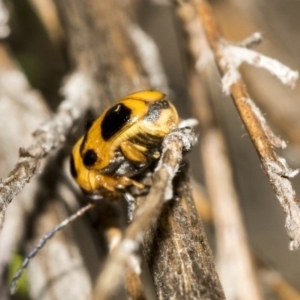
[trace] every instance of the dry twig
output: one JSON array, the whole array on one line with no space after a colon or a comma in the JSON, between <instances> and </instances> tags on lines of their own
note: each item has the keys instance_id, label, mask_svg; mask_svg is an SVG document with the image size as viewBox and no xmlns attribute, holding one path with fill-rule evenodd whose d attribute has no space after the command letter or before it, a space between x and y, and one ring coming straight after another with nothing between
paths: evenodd
<instances>
[{"instance_id":1,"label":"dry twig","mask_svg":"<svg viewBox=\"0 0 300 300\"><path fill-rule=\"evenodd\" d=\"M54 4L53 1L49 0L30 0L32 4L32 5L37 12L43 24L47 30L48 34L52 41L55 46L57 46L62 42L63 34L60 22L59 21L56 9Z\"/></svg>"},{"instance_id":2,"label":"dry twig","mask_svg":"<svg viewBox=\"0 0 300 300\"><path fill-rule=\"evenodd\" d=\"M175 131L166 137L163 143L163 150L162 155L153 177L153 184L149 193L145 201L137 210L134 216L134 220L125 231L123 240L120 243L112 252L106 263L104 268L98 280L95 292L95 299L107 299L114 292L120 281L120 274L124 274L124 270L128 267L132 268L136 273L140 273L139 265L137 258L134 254L138 249L141 241L143 233L158 217L165 202L173 197L173 192L172 181L179 167L182 157L182 149L189 150L196 141L195 135L188 129L182 131Z\"/></svg>"},{"instance_id":3,"label":"dry twig","mask_svg":"<svg viewBox=\"0 0 300 300\"><path fill-rule=\"evenodd\" d=\"M66 99L62 102L53 118L40 127L34 134L34 140L31 146L27 148L20 148L20 157L19 161L12 172L5 178L1 178L0 189L0 227L2 230L5 212L8 205L17 194L24 188L25 184L29 182L31 178L34 174L42 158L46 156L50 151L58 147L65 139L66 134L68 133L74 121L80 117L90 104L90 100L94 98L89 96L93 90L93 85L88 76L79 72L72 75L67 82L64 88L64 92Z\"/></svg>"},{"instance_id":4,"label":"dry twig","mask_svg":"<svg viewBox=\"0 0 300 300\"><path fill-rule=\"evenodd\" d=\"M135 45L139 55L144 68L146 70L149 80L150 86L167 94L169 94L168 80L165 74L160 60L159 51L157 46L154 42L152 38L145 33L138 25L133 23L128 25L128 32Z\"/></svg>"},{"instance_id":5,"label":"dry twig","mask_svg":"<svg viewBox=\"0 0 300 300\"><path fill-rule=\"evenodd\" d=\"M7 48L1 43L0 48L0 108L1 112L0 133L0 137L1 143L6 146L1 148L0 154L1 160L1 165L0 170L1 174L7 174L14 164L17 155L17 151L20 140L20 136L22 136L22 142L27 143L31 140L31 133L45 118L49 117L49 113L40 94L31 89L24 75L18 68L14 62ZM4 228L0 236L0 299L6 299L8 293L7 288L7 278L6 274L8 266L11 260L14 250L22 238L25 230L25 215L34 209L34 203L35 195L39 186L36 178L28 188L27 186L26 193L18 196L17 202L13 203L8 210Z\"/></svg>"},{"instance_id":6,"label":"dry twig","mask_svg":"<svg viewBox=\"0 0 300 300\"><path fill-rule=\"evenodd\" d=\"M214 219L216 229L217 251L217 266L227 299L262 299L256 278L256 273L253 266L250 253L248 246L246 234L239 209L237 195L233 185L232 175L228 159L224 145L224 141L218 130L211 130L203 137L202 144L202 153L205 166L206 178L213 205Z\"/></svg>"},{"instance_id":7,"label":"dry twig","mask_svg":"<svg viewBox=\"0 0 300 300\"><path fill-rule=\"evenodd\" d=\"M42 249L47 242L49 240L59 231L61 230L72 222L77 219L89 210L93 208L95 204L89 204L79 210L74 214L57 225L51 230L44 235L38 242L35 248L29 253L16 273L13 278L11 283L11 287L10 288L11 294L15 293L17 287L17 283L23 272L27 267L30 262L31 258L32 260L41 248Z\"/></svg>"},{"instance_id":8,"label":"dry twig","mask_svg":"<svg viewBox=\"0 0 300 300\"><path fill-rule=\"evenodd\" d=\"M282 278L282 276L275 271L267 269L268 268L263 268L260 272L260 278L263 284L265 284L272 292L276 293L278 299L283 300L300 300L300 296L299 292L286 281Z\"/></svg>"},{"instance_id":9,"label":"dry twig","mask_svg":"<svg viewBox=\"0 0 300 300\"><path fill-rule=\"evenodd\" d=\"M217 122L212 103L214 95L210 82L214 76L213 60L212 57L203 51L211 52L205 43L205 37L198 18L194 17L194 11L190 5L179 6L178 13L182 20L188 35L189 52L195 62L198 60L197 69L199 74L196 73L195 64L191 65L189 80L189 89L195 112L200 124L200 137L201 153L208 192L212 203L213 218L216 229L217 255L217 266L219 274L227 299L262 299L256 278L247 241L246 233L243 225L242 218L238 203L238 197L234 185L231 166L227 154L225 140ZM205 46L201 48L202 56L211 58L200 64L202 68L199 68L199 42Z\"/></svg>"},{"instance_id":10,"label":"dry twig","mask_svg":"<svg viewBox=\"0 0 300 300\"><path fill-rule=\"evenodd\" d=\"M236 55L237 48L228 44L222 36L213 15L210 7L206 1L190 0L188 3L193 6L201 21L216 62L222 75L223 90L230 92L240 115L249 133L250 137L261 160L263 168L268 177L278 199L286 215L286 221L285 226L291 240L290 245L291 250L300 248L300 205L290 181L290 178L295 176L299 170L291 170L288 166L284 158L279 157L273 149L274 146L284 147L285 143L274 137L267 125L265 120L262 114L251 99L238 71L238 67L244 60L266 68L278 77L280 77L282 82L293 85L299 74L290 70L278 62L274 63L274 60L267 59L258 53L250 52L250 58L248 58L249 50L238 47L241 51Z\"/></svg>"},{"instance_id":11,"label":"dry twig","mask_svg":"<svg viewBox=\"0 0 300 300\"><path fill-rule=\"evenodd\" d=\"M10 28L8 24L9 18L9 14L5 4L3 0L0 0L0 38L6 38L10 33Z\"/></svg>"},{"instance_id":12,"label":"dry twig","mask_svg":"<svg viewBox=\"0 0 300 300\"><path fill-rule=\"evenodd\" d=\"M201 132L200 137L201 153L203 160L206 183L212 204L212 208L216 230L217 254L217 267L219 274L225 293L227 299L262 299L250 253L246 235L238 202L238 197L234 185L231 167L227 154L224 137L217 123L211 104L208 99L212 94L212 91L204 90L205 83L209 79L210 69L202 72L201 78L192 70L190 80L190 91L196 112L199 119Z\"/></svg>"}]
</instances>

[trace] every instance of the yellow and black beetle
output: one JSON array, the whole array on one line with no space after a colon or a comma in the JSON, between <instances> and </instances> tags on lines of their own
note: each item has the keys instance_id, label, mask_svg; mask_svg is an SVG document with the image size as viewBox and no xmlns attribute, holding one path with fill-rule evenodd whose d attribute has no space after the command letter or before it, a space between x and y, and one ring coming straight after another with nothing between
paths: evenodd
<instances>
[{"instance_id":1,"label":"yellow and black beetle","mask_svg":"<svg viewBox=\"0 0 300 300\"><path fill-rule=\"evenodd\" d=\"M75 145L72 152L70 165L71 173L73 177L85 193L89 194L91 199L98 199L112 195L113 199L123 189L123 195L129 203L133 200L131 195L125 191L126 186L134 185L141 188L144 186L131 178L144 170L161 155L161 144L165 136L177 127L179 122L177 111L164 94L158 91L150 90L131 94L122 99L114 105L105 110L91 125ZM53 235L79 216L93 207L89 204L64 221L44 236L30 253L14 277L11 284L11 291L15 290L17 281L28 264L38 251ZM132 218L132 206L129 204L129 218Z\"/></svg>"},{"instance_id":2,"label":"yellow and black beetle","mask_svg":"<svg viewBox=\"0 0 300 300\"><path fill-rule=\"evenodd\" d=\"M147 90L134 93L123 98L114 105L106 109L91 125L75 145L72 152L70 166L72 175L83 191L93 196L106 194L107 191L115 192L128 186L133 185L143 188L143 185L129 178L139 173L160 157L161 143L165 136L178 126L179 118L175 108L163 93L153 90Z\"/></svg>"}]
</instances>

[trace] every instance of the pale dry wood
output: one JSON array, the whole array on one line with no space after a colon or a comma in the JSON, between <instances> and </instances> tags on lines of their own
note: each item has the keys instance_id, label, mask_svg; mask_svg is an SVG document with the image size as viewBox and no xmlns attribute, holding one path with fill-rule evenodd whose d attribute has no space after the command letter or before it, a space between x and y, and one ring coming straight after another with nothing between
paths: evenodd
<instances>
[{"instance_id":1,"label":"pale dry wood","mask_svg":"<svg viewBox=\"0 0 300 300\"><path fill-rule=\"evenodd\" d=\"M102 57L106 55L101 56L101 49L104 49L103 44L99 47L90 47L90 43L85 49L81 49L84 43L79 44L78 55L74 55L79 59L74 63L79 71L74 73L67 81L64 88L65 101L59 106L57 113L50 121L44 124L35 134L35 139L32 145L26 149L22 149L20 161L8 177L3 179L1 185L2 189L1 193L4 210L1 211L3 214L8 203L12 200L13 196L20 192L33 175L41 159L49 153L49 151L61 145L75 120L84 115L85 111L89 108L94 106L99 107L99 92L100 88L93 83L96 78L95 71L95 60L89 60L89 55L82 57L80 54L91 49L97 49L97 56ZM123 68L117 75L122 78L130 78L125 80L131 84L126 93L135 85L137 79L134 65L131 59L126 60L125 54L134 52L129 51L120 55L123 63ZM109 82L110 78L106 73L107 79L104 84L111 87L114 92L118 91L117 86L111 86ZM100 70L107 69L105 60L101 60L104 66L98 65ZM91 41L97 40L90 34ZM78 31L73 33L78 37ZM111 98L106 96L102 94L103 98ZM120 38L120 33L116 38ZM114 41L119 43L119 39ZM113 53L108 53L113 57ZM128 71L123 73L124 69ZM114 78L118 77L115 74Z\"/></svg>"},{"instance_id":2,"label":"pale dry wood","mask_svg":"<svg viewBox=\"0 0 300 300\"><path fill-rule=\"evenodd\" d=\"M75 6L73 7L71 3L68 7L69 8L68 12L65 12L66 16L64 16L65 18L65 24L69 32L73 32L73 34L70 34L71 46L71 51L76 51L76 49L77 49L79 54L77 55L78 59L78 60L86 55L86 53L79 52L81 51L76 48L77 47L78 47L76 41L79 37L80 36L84 36L88 38L90 34L90 29L92 28L87 28L83 27L85 31L83 31L83 33L78 34L77 30L76 33L72 31L72 28L68 28L68 27L72 27L71 20L71 14L76 15L75 21L82 17L78 17L79 12L75 12L73 11L77 8ZM108 15L113 16L112 20L115 20L114 16L118 14L118 12L116 9L113 14L109 14L105 8L104 8L102 13L106 15L101 18L97 18L102 22L106 19ZM100 38L103 34L104 29L102 27L104 25L96 23L95 25L99 31ZM113 64L118 61L118 53L114 56L114 60ZM65 5L65 3L59 3L57 2L58 7L61 7ZM82 8L81 13L83 14L83 18L82 19L86 18L86 14L84 13ZM114 87L117 85L112 80L111 86ZM87 53L87 55L92 57L94 55L91 53ZM118 68L120 64L115 68L117 69L116 73L118 73ZM82 28L81 23L81 25L76 27L76 29L78 28ZM106 27L105 30L110 30L110 27ZM113 50L117 47L114 47L109 50ZM88 47L91 45L88 43L86 43ZM107 74L104 76L109 76L112 74ZM91 15L94 15L94 12L91 12ZM120 91L120 86L118 83L118 87ZM78 8L82 7L79 4ZM106 61L107 64L109 64L109 61ZM101 44L101 47L103 47L103 44ZM89 51L93 50L89 48ZM107 58L105 55L103 57ZM112 69L114 70L114 66ZM111 59L110 56L109 59ZM63 13L62 11L61 14Z\"/></svg>"},{"instance_id":3,"label":"pale dry wood","mask_svg":"<svg viewBox=\"0 0 300 300\"><path fill-rule=\"evenodd\" d=\"M223 285L227 299L262 299L250 253L246 235L238 202L238 196L234 185L232 169L227 153L224 137L216 119L212 104L214 93L211 82L215 72L213 64L213 58L203 51L211 51L205 44L205 37L198 18L193 9L190 5L181 5L178 9L178 13L182 20L188 37L189 52L192 62L189 79L189 90L195 113L200 122L200 136L201 154L204 167L204 172L209 195L212 202L213 219L216 229L217 257L217 267L219 271L220 279ZM201 48L201 56L207 57L207 60L199 66L199 44L201 43L205 46ZM198 75L196 72L195 67L198 59Z\"/></svg>"},{"instance_id":4,"label":"pale dry wood","mask_svg":"<svg viewBox=\"0 0 300 300\"><path fill-rule=\"evenodd\" d=\"M195 179L191 179L191 187L193 198L195 202L195 206L200 218L203 222L212 222L213 217L212 214L212 209L210 204L210 200L206 190L205 189L202 185L195 181Z\"/></svg>"},{"instance_id":5,"label":"pale dry wood","mask_svg":"<svg viewBox=\"0 0 300 300\"><path fill-rule=\"evenodd\" d=\"M87 100L89 104L85 103L74 103L70 106L65 104L59 109L65 109L67 113L62 121L56 114L54 121L59 124L48 123L45 127L43 125L41 134L51 133L41 140L46 142L42 151L37 151L34 147L29 149L38 155L46 155L51 148L58 145L65 133L70 128L71 124L78 116L78 114L83 115L87 107L101 107L107 103L120 97L134 89L144 86L148 86L143 76L139 75L143 73L140 64L135 62L134 48L126 38L126 34L123 34L126 27L122 22L124 21L122 12L114 1L104 2L93 1L56 1L58 10L66 29L70 52L71 52L75 69L79 70L70 78L68 86L65 92L66 98L81 98ZM213 268L210 264L212 268L210 274L215 280L213 284L217 291L221 290ZM59 140L52 136L51 130L58 131ZM27 151L22 150L22 155L28 155L28 148ZM168 183L169 193L172 191L172 186ZM189 232L189 226L185 226L184 230ZM193 214L196 210L191 206ZM101 106L98 102L97 99L101 100ZM184 276L188 279L188 273ZM212 288L208 284L207 289ZM175 221L181 222L180 218ZM97 81L97 85L95 88L95 81ZM77 105L81 108L78 110ZM83 91L80 89L84 87Z\"/></svg>"},{"instance_id":6,"label":"pale dry wood","mask_svg":"<svg viewBox=\"0 0 300 300\"><path fill-rule=\"evenodd\" d=\"M196 140L194 134L189 130L176 131L168 135L163 142L163 152L159 163L153 176L153 184L145 200L135 212L133 221L125 231L123 239L117 247L112 252L108 258L102 271L97 281L94 295L94 299L106 299L112 296L119 285L123 274L126 268L132 268L138 275L140 272L139 260L136 256L136 253L142 240L143 234L158 217L165 201L173 197L172 192L172 180L176 173L182 158L182 153L183 149L190 149ZM163 297L169 297L166 293Z\"/></svg>"},{"instance_id":7,"label":"pale dry wood","mask_svg":"<svg viewBox=\"0 0 300 300\"><path fill-rule=\"evenodd\" d=\"M20 136L23 143L29 143L31 138L30 133L44 120L50 117L50 113L46 107L44 99L35 91L31 88L22 72L17 68L4 45L0 46L0 70L1 102L3 115L2 119L4 127L2 131L1 141L6 145L1 152L1 157L6 162L2 164L3 169L1 173L5 174L12 166L17 157L17 148L20 143ZM29 217L35 209L37 204L37 195L41 188L41 183L38 178L34 178L34 182L30 185L26 187L25 192L19 195L14 203L9 208L3 232L2 231L0 241L1 263L1 298L5 299L7 291L7 284L6 271L14 250L26 232ZM89 277L85 272L84 268L78 269L76 274L71 278L71 281L89 281ZM68 256L64 263L71 265L76 261L76 265L81 258L79 253L73 251L73 256ZM67 293L67 286L64 284L59 285L60 293ZM64 245L66 248L74 246L74 242L69 238ZM78 286L77 292L82 295L81 290L84 286ZM54 284L52 291L57 289L58 284ZM53 216L53 212L48 211L48 216ZM12 184L19 184L16 177L16 181ZM11 150L15 148L15 153ZM34 272L35 277L38 272ZM8 119L5 121L5 115Z\"/></svg>"},{"instance_id":8,"label":"pale dry wood","mask_svg":"<svg viewBox=\"0 0 300 300\"><path fill-rule=\"evenodd\" d=\"M299 291L298 291L286 281L284 280L280 274L273 270L270 270L266 268L262 268L260 271L260 278L263 284L264 284L277 295L278 299L283 300L300 300L300 295Z\"/></svg>"},{"instance_id":9,"label":"pale dry wood","mask_svg":"<svg viewBox=\"0 0 300 300\"><path fill-rule=\"evenodd\" d=\"M285 160L277 155L273 148L278 145L278 140L273 138L274 136L266 125L265 120L262 114L251 99L246 88L234 63L235 57L230 58L229 56L224 57L224 50L226 50L227 45L222 36L213 15L209 4L205 1L190 0L189 2L198 14L205 32L216 62L222 75L228 79L226 87L229 89L237 109L243 121L256 150L261 160L262 166L286 215L286 220L285 227L291 240L290 245L291 250L299 249L300 243L300 205L290 181L291 177L295 176L299 172L290 169ZM288 78L291 74L285 74ZM296 77L293 75L292 80Z\"/></svg>"},{"instance_id":10,"label":"pale dry wood","mask_svg":"<svg viewBox=\"0 0 300 300\"><path fill-rule=\"evenodd\" d=\"M256 275L248 246L247 237L238 205L238 198L232 180L232 175L225 149L223 138L217 130L211 130L203 137L202 144L202 153L205 164L206 180L210 193L213 205L214 218L216 229L217 253L217 266L227 299L258 299L263 299L257 282Z\"/></svg>"},{"instance_id":11,"label":"pale dry wood","mask_svg":"<svg viewBox=\"0 0 300 300\"><path fill-rule=\"evenodd\" d=\"M20 142L20 137L22 137L22 143L29 144L31 137L31 133L45 118L49 117L49 113L41 96L38 92L31 89L24 75L18 68L5 45L1 42L0 47L0 109L1 113L0 132L0 139L3 146L0 150L1 165L0 166L0 176L3 176L9 172L18 156L18 149ZM35 178L30 186L26 187L26 193L18 195L16 201L8 208L3 230L0 236L0 298L5 300L8 296L7 279L6 272L14 251L17 246L20 242L23 236L26 222L25 216L34 209L34 196L39 188L37 177ZM2 217L4 213L2 210Z\"/></svg>"},{"instance_id":12,"label":"pale dry wood","mask_svg":"<svg viewBox=\"0 0 300 300\"><path fill-rule=\"evenodd\" d=\"M261 291L258 285L256 272L254 268L240 209L238 203L238 197L234 183L231 165L228 156L224 138L222 132L219 127L211 104L208 99L213 93L204 86L209 87L208 82L212 68L203 72L201 77L192 70L189 81L190 83L190 93L200 125L200 136L201 154L204 166L204 172L208 190L212 204L213 218L216 230L217 256L216 261L219 274L225 293L227 299L262 299Z\"/></svg>"},{"instance_id":13,"label":"pale dry wood","mask_svg":"<svg viewBox=\"0 0 300 300\"><path fill-rule=\"evenodd\" d=\"M120 215L120 210L110 213L107 219L110 220L102 220L99 225L95 219L94 222L99 227L101 227L101 232L103 229L109 250L110 254L120 243L122 239L124 232L124 225L121 219L122 219ZM139 300L146 299L143 285L140 276L130 269L125 271L125 288L128 299L135 300ZM97 218L102 215L96 212L93 212L94 215L97 214ZM94 298L98 298L98 296L94 295ZM121 292L119 296L123 296ZM125 293L123 293L123 294L125 298ZM117 204L120 205L120 203Z\"/></svg>"},{"instance_id":14,"label":"pale dry wood","mask_svg":"<svg viewBox=\"0 0 300 300\"><path fill-rule=\"evenodd\" d=\"M149 80L150 86L168 95L170 92L168 85L168 80L163 70L163 67L161 63L159 54L159 50L157 46L151 37L142 30L137 24L131 23L128 27L128 32L136 47L140 58L145 70L146 70Z\"/></svg>"},{"instance_id":15,"label":"pale dry wood","mask_svg":"<svg viewBox=\"0 0 300 300\"><path fill-rule=\"evenodd\" d=\"M153 224L145 234L143 244L143 251L149 266L150 273L154 275L154 282L158 299L225 299L219 279L214 266L213 257L204 232L201 222L195 209L188 178L183 170L174 183L176 198L171 202L166 203L160 216L157 222Z\"/></svg>"},{"instance_id":16,"label":"pale dry wood","mask_svg":"<svg viewBox=\"0 0 300 300\"><path fill-rule=\"evenodd\" d=\"M31 299L59 299L64 295L71 299L90 299L92 292L92 282L87 269L83 258L77 245L75 237L76 233L73 226L70 226L55 235L47 245L40 250L37 256L32 259L28 269L29 287ZM33 235L39 239L47 232L58 224L62 219L66 219L68 215L62 201L56 201L55 198L49 200L44 212L40 213L33 224ZM59 197L63 198L71 193L64 193L61 186ZM30 243L30 247L36 244L36 238ZM44 201L48 197L45 195ZM82 228L85 225L81 224ZM96 257L94 259L96 263Z\"/></svg>"},{"instance_id":17,"label":"pale dry wood","mask_svg":"<svg viewBox=\"0 0 300 300\"><path fill-rule=\"evenodd\" d=\"M52 0L30 0L31 3L34 8L39 16L48 33L53 44L53 45L58 46L62 43L63 37L63 33L56 9Z\"/></svg>"},{"instance_id":18,"label":"pale dry wood","mask_svg":"<svg viewBox=\"0 0 300 300\"><path fill-rule=\"evenodd\" d=\"M1 39L8 37L11 31L9 24L9 11L6 5L6 3L2 0L0 2L0 38L3 38Z\"/></svg>"},{"instance_id":19,"label":"pale dry wood","mask_svg":"<svg viewBox=\"0 0 300 300\"><path fill-rule=\"evenodd\" d=\"M77 67L88 72L97 83L99 94L98 103L93 103L103 108L131 92L142 89L149 88L148 80L143 76L143 69L133 44L128 35L127 29L129 25L126 14L122 9L122 4L116 1L74 0L66 0L66 1L54 0L65 31L70 56Z\"/></svg>"},{"instance_id":20,"label":"pale dry wood","mask_svg":"<svg viewBox=\"0 0 300 300\"><path fill-rule=\"evenodd\" d=\"M1 179L0 186L0 225L2 230L4 216L8 205L17 194L19 194L35 173L42 159L49 154L50 151L58 147L64 142L66 134L68 133L74 121L80 117L81 113L87 109L89 102L91 98L87 96L87 90L92 90L92 84L86 75L76 73L71 76L65 87L68 95L69 91L73 97L76 93L76 97L70 98L69 99L67 94L65 99L58 108L56 115L51 119L42 125L39 129L35 131L33 140L30 146L26 148L20 148L19 153L20 158L14 169L9 173L7 177ZM82 90L78 90L77 84L82 85Z\"/></svg>"},{"instance_id":21,"label":"pale dry wood","mask_svg":"<svg viewBox=\"0 0 300 300\"><path fill-rule=\"evenodd\" d=\"M108 103L111 104L119 98L133 91L149 88L148 80L140 74L143 73L139 58L134 49L131 41L130 28L134 26L135 30L139 30L137 26L128 23L127 18L119 4L114 1L107 2L87 1L56 1L57 8L60 14L62 22L65 27L66 35L69 45L70 54L79 66L89 71L93 77L98 83L99 101L93 104L94 107L105 107ZM135 284L127 283L127 292L131 295L132 299L143 297L142 285L139 277L134 275L129 275L126 278L134 279ZM115 242L113 234L110 245ZM110 235L108 228L104 234Z\"/></svg>"}]
</instances>

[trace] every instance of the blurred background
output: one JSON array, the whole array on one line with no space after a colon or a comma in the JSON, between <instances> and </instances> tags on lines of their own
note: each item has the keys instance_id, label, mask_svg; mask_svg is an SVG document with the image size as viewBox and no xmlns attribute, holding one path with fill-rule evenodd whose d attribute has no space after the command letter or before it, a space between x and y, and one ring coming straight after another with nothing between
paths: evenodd
<instances>
[{"instance_id":1,"label":"blurred background","mask_svg":"<svg viewBox=\"0 0 300 300\"><path fill-rule=\"evenodd\" d=\"M288 250L289 239L284 228L284 214L266 176L261 168L259 159L231 99L222 94L220 79L217 74L212 84L214 95L213 100L219 123L225 135L241 210L243 216L251 251L257 265L276 271L294 288L300 292L300 252ZM72 68L69 60L60 23L50 0L11 0L6 2L10 17L10 34L5 40L14 59L23 71L32 87L40 92L47 101L47 106L54 112L61 100L59 90L64 77ZM280 61L295 70L299 70L300 35L300 2L296 0L279 1L253 0L223 0L210 1L216 18L226 39L237 42L257 31L264 33L264 41L254 49ZM180 22L171 5L158 1L143 0L138 5L138 23L157 43L170 88L170 97L178 108L183 119L194 117L192 105L189 101L188 87L185 34ZM249 66L243 66L242 73L253 100L261 109L273 131L288 143L287 148L279 151L292 168L300 168L300 87L299 82L293 90L283 85L266 71ZM0 177L6 176L17 160L19 147L29 140L30 133L36 129L40 122L31 122L25 136L18 136L9 147L9 158L1 169ZM195 180L205 189L203 165L199 156L200 150L195 148L190 159ZM214 231L211 220L205 222L206 229L213 251L215 250ZM298 175L292 181L298 196L300 195L300 183ZM1 124L1 130L15 125L11 124ZM1 140L2 148L7 146L6 142Z\"/></svg>"}]
</instances>

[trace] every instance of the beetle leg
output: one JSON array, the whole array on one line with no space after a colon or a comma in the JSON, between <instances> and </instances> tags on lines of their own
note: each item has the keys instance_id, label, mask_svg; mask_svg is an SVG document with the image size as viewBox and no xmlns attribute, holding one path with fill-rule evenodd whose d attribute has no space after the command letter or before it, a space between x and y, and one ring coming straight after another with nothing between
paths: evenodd
<instances>
[{"instance_id":1,"label":"beetle leg","mask_svg":"<svg viewBox=\"0 0 300 300\"><path fill-rule=\"evenodd\" d=\"M129 160L135 163L146 163L147 161L147 159L145 155L144 154L147 150L147 148L137 144L135 144L129 141L123 141L120 145L121 150L124 156Z\"/></svg>"},{"instance_id":2,"label":"beetle leg","mask_svg":"<svg viewBox=\"0 0 300 300\"><path fill-rule=\"evenodd\" d=\"M124 187L128 186L133 185L141 189L143 189L145 186L143 184L131 179L132 178L130 178L126 176L122 176L117 179L118 181L118 185L122 187L122 186Z\"/></svg>"},{"instance_id":3,"label":"beetle leg","mask_svg":"<svg viewBox=\"0 0 300 300\"><path fill-rule=\"evenodd\" d=\"M95 191L101 189L105 188L106 189L113 192L115 190L118 183L116 179L112 177L94 172L90 172L89 181L91 186L91 190Z\"/></svg>"},{"instance_id":4,"label":"beetle leg","mask_svg":"<svg viewBox=\"0 0 300 300\"><path fill-rule=\"evenodd\" d=\"M125 176L117 177L119 178L114 178L110 176L93 172L91 172L89 177L89 181L91 186L91 189L95 191L104 188L108 190L113 192L117 189L125 189L126 186L130 186L133 185L141 189L144 188L144 185Z\"/></svg>"}]
</instances>

